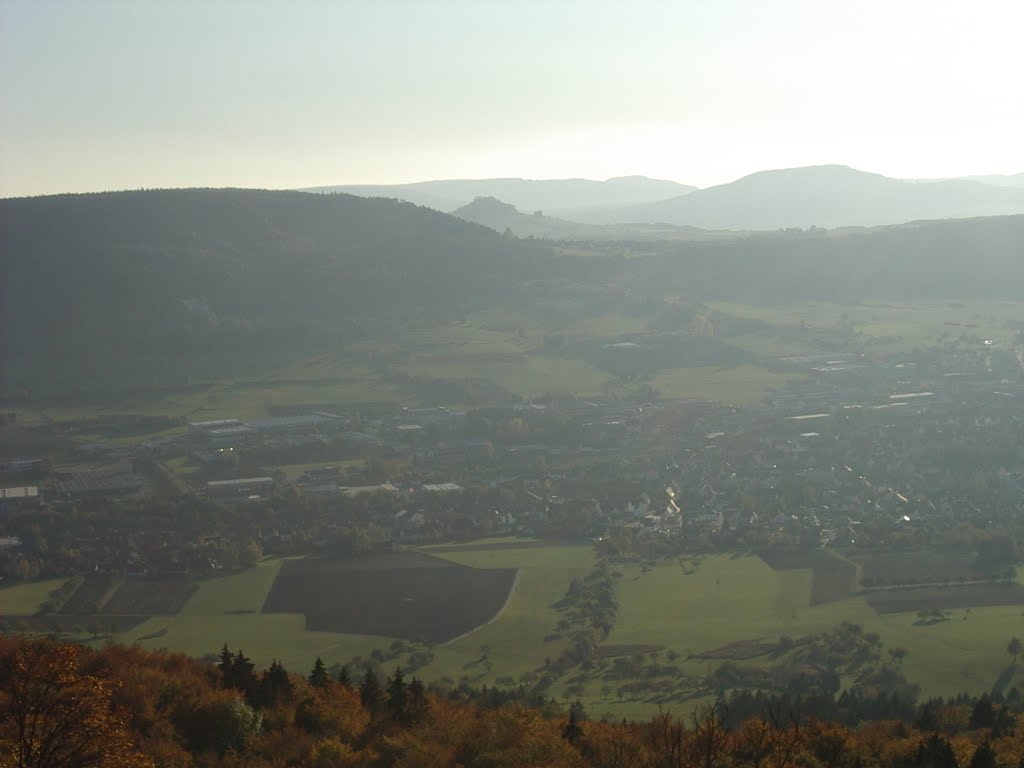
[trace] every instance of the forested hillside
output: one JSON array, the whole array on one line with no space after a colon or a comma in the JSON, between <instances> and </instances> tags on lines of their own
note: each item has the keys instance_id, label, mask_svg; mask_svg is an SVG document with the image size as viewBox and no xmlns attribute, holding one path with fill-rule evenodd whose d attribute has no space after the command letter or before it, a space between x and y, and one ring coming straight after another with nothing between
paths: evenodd
<instances>
[{"instance_id":1,"label":"forested hillside","mask_svg":"<svg viewBox=\"0 0 1024 768\"><path fill-rule=\"evenodd\" d=\"M699 243L655 243L643 249L653 257L634 273L646 290L675 291L690 299L747 301L770 304L812 299L842 302L857 302L969 298L1011 300L1024 299L1024 261L1021 257L1024 240L1024 215L957 220L916 222L892 227L840 230L795 230L753 234L746 238Z\"/></svg>"},{"instance_id":2,"label":"forested hillside","mask_svg":"<svg viewBox=\"0 0 1024 768\"><path fill-rule=\"evenodd\" d=\"M240 767L305 766L312 768L415 766L625 768L854 768L1016 768L1024 764L1024 723L1018 698L994 701L988 697L929 702L916 709L884 697L863 708L861 723L850 726L816 717L812 703L747 697L724 699L683 720L666 712L646 723L589 722L581 705L564 709L543 699L530 706L526 695L451 689L428 692L421 682L393 669L385 677L370 668L361 679L350 679L345 669L333 675L319 662L304 676L288 672L278 661L258 672L242 651L223 647L216 666L170 655L111 645L99 652L44 640L0 637L0 764L38 768Z\"/></svg>"},{"instance_id":3,"label":"forested hillside","mask_svg":"<svg viewBox=\"0 0 1024 768\"><path fill-rule=\"evenodd\" d=\"M233 190L173 190L13 199L0 202L0 308L5 386L41 386L67 375L86 385L92 380L109 382L111 369L142 380L176 369L197 374L229 371L383 332L401 324L443 322L508 291L511 285L552 269L545 248L504 240L488 229L410 204L337 195Z\"/></svg>"},{"instance_id":4,"label":"forested hillside","mask_svg":"<svg viewBox=\"0 0 1024 768\"><path fill-rule=\"evenodd\" d=\"M571 307L611 291L630 296L632 303L657 309L667 299L742 301L770 304L811 299L844 302L914 299L1021 299L1024 282L1024 216L924 222L865 230L787 230L725 239L551 243L513 238L439 212L396 201L348 196L242 190L173 190L0 200L0 392L62 393L188 384L192 379L265 373L300 359L341 351L354 342L384 343L395 330L442 328L480 308Z\"/></svg>"}]
</instances>

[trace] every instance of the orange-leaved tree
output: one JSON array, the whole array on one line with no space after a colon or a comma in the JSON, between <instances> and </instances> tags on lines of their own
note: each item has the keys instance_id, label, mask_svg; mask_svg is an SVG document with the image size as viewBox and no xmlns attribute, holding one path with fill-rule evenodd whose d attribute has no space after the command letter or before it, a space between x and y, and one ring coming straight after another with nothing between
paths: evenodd
<instances>
[{"instance_id":1,"label":"orange-leaved tree","mask_svg":"<svg viewBox=\"0 0 1024 768\"><path fill-rule=\"evenodd\" d=\"M0 642L0 765L21 768L146 768L153 763L135 748L125 715L111 708L112 681L82 672L81 665L85 650L80 647L46 640L3 638Z\"/></svg>"}]
</instances>

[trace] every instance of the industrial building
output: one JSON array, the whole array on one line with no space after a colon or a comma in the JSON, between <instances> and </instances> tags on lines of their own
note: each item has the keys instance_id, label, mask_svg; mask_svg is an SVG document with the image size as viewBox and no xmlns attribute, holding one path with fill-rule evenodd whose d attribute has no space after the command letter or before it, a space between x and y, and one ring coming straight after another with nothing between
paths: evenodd
<instances>
[{"instance_id":1,"label":"industrial building","mask_svg":"<svg viewBox=\"0 0 1024 768\"><path fill-rule=\"evenodd\" d=\"M223 498L256 495L266 492L272 488L275 480L268 476L212 481L207 482L206 487L208 495Z\"/></svg>"}]
</instances>

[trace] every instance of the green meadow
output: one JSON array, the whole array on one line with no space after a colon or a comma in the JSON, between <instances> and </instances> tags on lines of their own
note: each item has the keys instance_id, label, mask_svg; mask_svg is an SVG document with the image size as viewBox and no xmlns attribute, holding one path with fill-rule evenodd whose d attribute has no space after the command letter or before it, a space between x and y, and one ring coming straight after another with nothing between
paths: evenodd
<instances>
[{"instance_id":1,"label":"green meadow","mask_svg":"<svg viewBox=\"0 0 1024 768\"><path fill-rule=\"evenodd\" d=\"M281 566L281 559L266 559L255 567L241 572L202 580L198 589L178 615L153 617L130 631L113 637L118 642L139 644L146 649L165 649L199 657L215 654L225 642L233 650L242 649L257 665L267 666L276 658L293 671L306 673L318 655L328 662L345 660L387 645L391 639L306 631L303 614L262 613L262 606Z\"/></svg>"},{"instance_id":2,"label":"green meadow","mask_svg":"<svg viewBox=\"0 0 1024 768\"><path fill-rule=\"evenodd\" d=\"M560 616L553 605L563 598L572 579L583 576L593 567L594 557L592 548L584 545L545 545L537 547L438 552L437 556L471 567L484 568L518 568L518 574L513 591L505 607L494 620L461 637L435 648L435 661L422 672L427 677L458 679L465 675L480 682L492 683L496 678L511 676L517 678L542 666L546 657L555 657L564 649L564 642L544 640L553 631ZM493 666L486 674L476 661L485 645L489 650L487 655ZM424 552L433 554L429 547Z\"/></svg>"},{"instance_id":3,"label":"green meadow","mask_svg":"<svg viewBox=\"0 0 1024 768\"><path fill-rule=\"evenodd\" d=\"M1011 636L1024 636L1024 618L1020 606L986 607L950 611L946 620L931 625L919 623L916 613L878 614L860 597L810 606L811 570L775 571L754 555L705 556L694 572L685 572L676 561L666 561L650 567L625 565L613 566L618 610L614 628L602 646L656 650L663 661L670 652L681 675L698 681L728 659L728 653L710 661L695 656L743 641L775 642L784 635L795 638L829 631L846 620L878 634L886 647L907 650L899 666L910 681L918 684L924 697L989 690L995 685L1024 684L1005 649ZM454 640L431 647L432 661L414 673L428 680L466 680L475 685L509 684L533 678L567 646L564 638L550 639L560 617L556 607L574 577L582 578L595 565L592 547L499 539L456 546L426 547L421 551L475 568L518 568L515 585L505 606L493 620ZM306 630L302 614L262 613L263 604L281 566L281 559L266 559L253 569L205 579L178 615L155 616L112 640L209 658L224 644L242 650L262 667L278 658L292 671L305 673L318 655L329 665L387 650L395 638ZM566 701L581 696L592 713L643 718L665 706L682 710L698 702L694 699L662 701L654 694L620 698L605 676L608 658L588 672L574 668L557 680L549 691ZM60 581L52 580L0 590L0 609L4 615L32 615ZM385 661L385 667L408 663L407 651ZM763 657L736 661L743 666L773 663Z\"/></svg>"},{"instance_id":4,"label":"green meadow","mask_svg":"<svg viewBox=\"0 0 1024 768\"><path fill-rule=\"evenodd\" d=\"M0 589L0 616L30 616L38 612L49 597L50 593L60 587L66 581L62 579L49 579Z\"/></svg>"},{"instance_id":5,"label":"green meadow","mask_svg":"<svg viewBox=\"0 0 1024 768\"><path fill-rule=\"evenodd\" d=\"M616 587L619 609L614 630L606 641L608 645L649 645L680 654L682 673L698 677L706 675L724 661L686 658L738 642L762 640L774 642L784 635L795 637L828 631L846 620L878 634L886 648L904 648L908 652L900 664L909 681L920 685L922 697L951 696L963 691L989 691L1011 663L1005 648L1012 635L1024 635L1024 618L1020 606L982 607L952 611L948 620L931 625L917 624L917 613L877 614L861 596L819 605L810 606L811 570L774 571L756 556L717 555L705 558L695 573L685 574L677 563L664 563L646 570L638 566L623 567ZM604 696L595 678L586 684L587 704L602 712L631 717L656 711L660 703L654 700L619 700L617 696ZM763 664L758 658L740 664ZM1024 683L1022 674L1016 684Z\"/></svg>"}]
</instances>

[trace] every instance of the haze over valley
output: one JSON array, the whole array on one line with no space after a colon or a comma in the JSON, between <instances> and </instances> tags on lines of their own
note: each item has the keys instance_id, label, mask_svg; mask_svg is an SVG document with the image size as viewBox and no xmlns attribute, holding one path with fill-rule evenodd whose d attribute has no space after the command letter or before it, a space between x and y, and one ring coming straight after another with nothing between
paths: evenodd
<instances>
[{"instance_id":1,"label":"haze over valley","mask_svg":"<svg viewBox=\"0 0 1024 768\"><path fill-rule=\"evenodd\" d=\"M1024 174L1022 100L1014 99L1021 10L1013 3L823 3L734 0L712 3L137 3L0 2L0 765L217 768L372 766L719 768L1017 768L1024 743Z\"/></svg>"},{"instance_id":2,"label":"haze over valley","mask_svg":"<svg viewBox=\"0 0 1024 768\"><path fill-rule=\"evenodd\" d=\"M835 165L760 171L727 184L702 189L640 177L630 177L605 181L494 179L426 182L395 186L346 186L316 188L308 191L341 192L363 196L396 198L452 213L477 198L494 198L525 213L538 212L576 223L601 224L665 224L706 229L755 230L787 228L869 226L901 223L921 219L961 218L1024 213L1024 185L1019 175L937 180L898 180Z\"/></svg>"}]
</instances>

